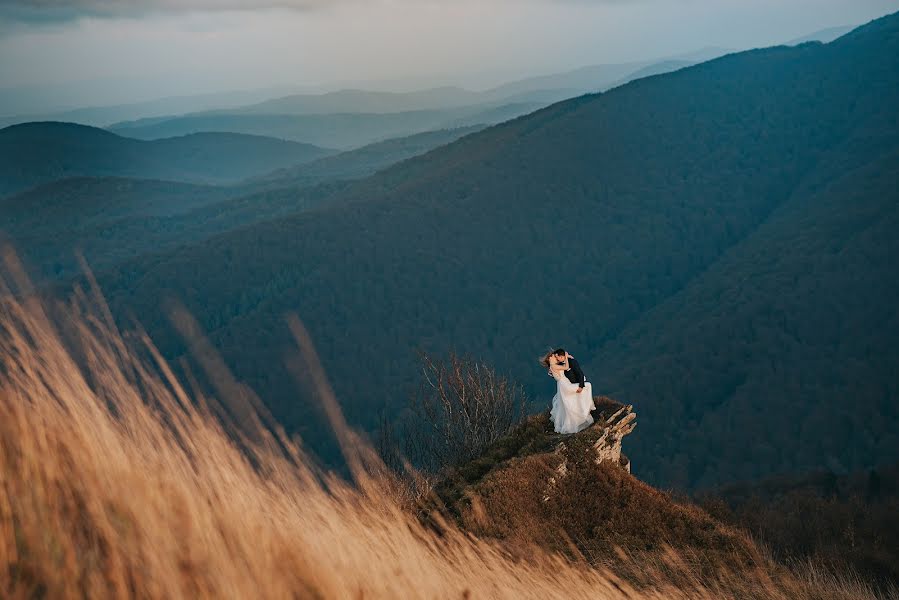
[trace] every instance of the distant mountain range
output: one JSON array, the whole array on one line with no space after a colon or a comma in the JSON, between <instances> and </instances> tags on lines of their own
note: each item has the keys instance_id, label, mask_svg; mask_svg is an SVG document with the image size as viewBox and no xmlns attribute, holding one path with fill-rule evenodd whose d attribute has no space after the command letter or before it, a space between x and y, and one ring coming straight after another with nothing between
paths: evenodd
<instances>
[{"instance_id":1,"label":"distant mountain range","mask_svg":"<svg viewBox=\"0 0 899 600\"><path fill-rule=\"evenodd\" d=\"M489 98L514 98L522 95L567 90L570 98L585 93L600 92L642 77L670 71L720 57L732 51L724 48L710 47L689 54L653 61L645 61L616 64L606 64L592 65L564 72L528 78L502 85L484 92Z\"/></svg>"},{"instance_id":2,"label":"distant mountain range","mask_svg":"<svg viewBox=\"0 0 899 600\"><path fill-rule=\"evenodd\" d=\"M108 129L118 134L139 139L151 140L200 132L221 131L267 136L342 149L350 149L388 139L435 130L501 122L533 111L540 107L540 102L490 105L484 104L456 108L384 113L286 114L258 114L239 112L235 113L219 111L171 118L157 118L117 124Z\"/></svg>"},{"instance_id":3,"label":"distant mountain range","mask_svg":"<svg viewBox=\"0 0 899 600\"><path fill-rule=\"evenodd\" d=\"M374 143L355 149L294 166L281 169L245 182L251 189L272 188L302 187L335 180L357 179L374 173L391 165L449 143L459 138L484 128L483 124L466 127L431 131Z\"/></svg>"},{"instance_id":4,"label":"distant mountain range","mask_svg":"<svg viewBox=\"0 0 899 600\"><path fill-rule=\"evenodd\" d=\"M829 43L848 33L853 30L854 26L840 26L821 30L811 34L789 41L786 45L796 45L811 42L816 42Z\"/></svg>"},{"instance_id":5,"label":"distant mountain range","mask_svg":"<svg viewBox=\"0 0 899 600\"><path fill-rule=\"evenodd\" d=\"M332 91L322 91L309 88L299 94L299 86L285 86L247 90L238 90L170 97L105 106L57 108L58 98L79 99L89 87L94 93L98 85L111 86L112 82L5 88L0 95L0 127L35 121L64 121L99 127L154 117L177 116L213 110L245 110L252 112L299 114L324 114L338 112L398 112L456 107L482 103L486 101L523 102L554 102L583 93L599 91L617 83L623 83L627 75L655 64L674 62L693 64L719 57L736 50L709 46L698 51L654 61L637 62L620 65L599 65L553 75L531 77L498 86L484 92L475 92L456 87L436 87L413 92L402 93L359 89L369 83ZM836 27L823 30L787 43L791 45L809 41L828 42L849 31L852 27Z\"/></svg>"},{"instance_id":6,"label":"distant mountain range","mask_svg":"<svg viewBox=\"0 0 899 600\"><path fill-rule=\"evenodd\" d=\"M564 345L583 362L595 388L635 405L642 418L630 452L640 476L658 484L692 488L817 467L852 469L899 459L899 389L894 375L899 369L899 282L896 277L899 218L899 14L860 27L830 44L783 46L740 53L565 101L470 135L355 182L339 185L299 211L239 228L194 244L124 263L101 278L115 308L139 314L169 357L186 351L156 299L167 294L183 299L240 377L260 391L282 423L326 456L333 447L320 425L315 397L294 389L283 361L292 344L282 317L293 310L305 319L348 416L356 425L375 427L379 410L398 411L417 376L416 347L439 353L452 348L478 356L523 382L538 408L550 402L551 383L533 359L549 345Z\"/></svg>"},{"instance_id":7,"label":"distant mountain range","mask_svg":"<svg viewBox=\"0 0 899 600\"><path fill-rule=\"evenodd\" d=\"M97 95L97 82L70 82L52 85L0 89L0 127L27 122L40 121L61 121L103 127L119 121L156 116L186 113L213 109L234 108L301 91L301 86L283 86L246 90L237 90L160 98L102 106L77 106L84 94ZM67 103L75 103L76 106L59 107L60 98ZM106 87L115 87L111 82L106 82Z\"/></svg>"},{"instance_id":8,"label":"distant mountain range","mask_svg":"<svg viewBox=\"0 0 899 600\"><path fill-rule=\"evenodd\" d=\"M319 94L308 94L294 95L272 99L225 112L232 114L282 114L303 115L349 113L394 113L427 110L435 110L483 104L485 99L478 93L455 87L443 87L414 92L398 93L349 89Z\"/></svg>"},{"instance_id":9,"label":"distant mountain range","mask_svg":"<svg viewBox=\"0 0 899 600\"><path fill-rule=\"evenodd\" d=\"M9 114L13 108L29 105L28 96L40 96L41 90L24 91L6 90L5 97L11 104L0 106L0 127L32 121L62 121L102 127L149 119L222 113L307 115L345 113L387 113L445 109L488 104L549 103L588 92L597 91L623 81L629 74L654 64L662 64L673 60L690 64L720 56L730 50L709 48L697 52L669 59L587 67L553 75L531 77L482 91L472 91L457 87L446 86L408 92L377 91L357 88L323 92L313 90L285 95L277 88L166 98L143 102L102 107L90 107L56 111L17 111L23 114ZM53 97L68 97L66 93L56 92ZM16 96L23 96L16 104Z\"/></svg>"},{"instance_id":10,"label":"distant mountain range","mask_svg":"<svg viewBox=\"0 0 899 600\"><path fill-rule=\"evenodd\" d=\"M200 185L158 180L104 175L108 161L118 157L105 156L103 152L117 153L119 145L93 145L94 160L79 163L82 174L48 182L0 199L0 234L12 241L19 252L25 256L34 278L41 283L65 281L77 274L80 268L73 250L81 250L95 270L107 269L143 254L153 253L254 223L311 208L340 188L339 181L362 178L386 167L450 142L481 128L481 126L424 133L377 143L354 150L297 164L225 186ZM68 156L59 151L61 146L73 151L85 146L66 146L63 142L71 132L66 126L49 131L32 127L31 134L42 132L43 147L55 149L61 162L79 160L79 155ZM81 128L87 137L106 131Z\"/></svg>"},{"instance_id":11,"label":"distant mountain range","mask_svg":"<svg viewBox=\"0 0 899 600\"><path fill-rule=\"evenodd\" d=\"M200 133L153 141L144 141L123 137L105 130L69 123L37 122L11 126L0 130L0 196L58 179L82 175L109 175L193 182L226 183L269 172L275 169L313 160L335 152L321 147L278 139L230 133Z\"/></svg>"},{"instance_id":12,"label":"distant mountain range","mask_svg":"<svg viewBox=\"0 0 899 600\"><path fill-rule=\"evenodd\" d=\"M381 140L433 130L499 123L533 111L548 104L585 93L605 90L638 78L675 70L695 63L687 60L670 60L654 63L636 63L587 67L564 73L522 80L482 92L472 92L458 88L438 88L419 92L397 93L351 90L315 95L294 95L236 109L208 111L180 116L151 118L113 124L109 129L119 134L142 139L154 139L204 131L227 131L276 137L326 146L350 149Z\"/></svg>"},{"instance_id":13,"label":"distant mountain range","mask_svg":"<svg viewBox=\"0 0 899 600\"><path fill-rule=\"evenodd\" d=\"M468 127L481 124L495 124L527 113L554 102L588 92L602 91L636 78L673 70L725 52L721 49L708 49L677 60L593 66L558 74L525 79L480 92L448 87L401 93L346 89L333 92L290 95L246 105L177 114L158 114L167 106L174 108L213 102L216 96L163 99L155 102L73 110L36 118L32 116L0 118L0 125L36 120L55 120L104 125L118 134L139 139L152 140L203 132L226 132L272 137L328 147L355 148L378 141L435 130ZM235 93L230 96L222 96L219 101L233 103L250 93ZM123 115L147 112L154 115L134 120L122 120Z\"/></svg>"}]
</instances>

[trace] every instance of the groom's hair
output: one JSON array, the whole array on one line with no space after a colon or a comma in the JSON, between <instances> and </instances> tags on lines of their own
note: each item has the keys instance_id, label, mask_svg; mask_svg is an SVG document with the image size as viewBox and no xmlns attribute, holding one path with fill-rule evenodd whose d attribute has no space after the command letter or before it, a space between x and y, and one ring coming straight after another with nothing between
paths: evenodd
<instances>
[{"instance_id":1,"label":"groom's hair","mask_svg":"<svg viewBox=\"0 0 899 600\"><path fill-rule=\"evenodd\" d=\"M553 352L554 355L559 356L565 356L567 353L565 349L561 348L556 348Z\"/></svg>"}]
</instances>

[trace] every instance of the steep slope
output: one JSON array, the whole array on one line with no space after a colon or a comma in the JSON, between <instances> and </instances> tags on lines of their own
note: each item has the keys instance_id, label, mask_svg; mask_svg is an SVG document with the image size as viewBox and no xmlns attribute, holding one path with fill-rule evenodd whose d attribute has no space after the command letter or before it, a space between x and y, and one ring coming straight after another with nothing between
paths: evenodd
<instances>
[{"instance_id":1,"label":"steep slope","mask_svg":"<svg viewBox=\"0 0 899 600\"><path fill-rule=\"evenodd\" d=\"M243 178L322 157L332 151L310 145L263 137L224 133L205 133L146 142L123 137L101 129L69 123L51 122L37 122L11 126L0 130L0 196L57 179L74 176L125 176L195 182L219 183L236 181Z\"/></svg>"},{"instance_id":2,"label":"steep slope","mask_svg":"<svg viewBox=\"0 0 899 600\"><path fill-rule=\"evenodd\" d=\"M644 407L646 436L653 442L634 447L638 460L649 463L643 473L650 480L681 486L708 486L719 482L747 480L771 472L800 472L824 466L840 471L899 460L899 439L895 434L899 385L891 374L899 367L899 283L895 271L899 260L899 197L896 186L899 181L899 137L890 140L858 139L852 151L829 157L788 203L773 214L763 226L675 296L626 329L598 353L591 366L609 390L627 390L628 400ZM695 454L712 445L717 451L697 461ZM886 156L877 156L880 142L892 148ZM870 152L875 156L856 165L852 159ZM760 418L775 405L778 419Z\"/></svg>"},{"instance_id":3,"label":"steep slope","mask_svg":"<svg viewBox=\"0 0 899 600\"><path fill-rule=\"evenodd\" d=\"M792 249L812 262L826 246L826 230L779 215L814 199L815 185L848 169L859 193L851 198L835 194L831 213L809 213L809 219L832 218L851 236L859 232L851 216L857 208L878 222L895 200L896 182L876 165L871 179L862 168L888 159L896 147L899 64L899 17L891 15L832 43L773 48L732 55L673 73L639 80L603 94L575 98L474 134L357 183L321 208L224 235L188 249L129 266L104 280L119 306L136 307L169 354L184 351L154 299L167 292L183 298L238 372L260 390L279 418L317 443L321 436L312 401L296 394L281 360L289 341L282 315L293 310L305 318L352 421L371 427L381 404L396 408L416 374L411 351L418 346L437 352L452 347L480 355L525 384L539 405L549 400L545 379L529 358L548 345L563 344L585 364L597 390L613 389L630 403L632 393L658 415L648 418L674 432L695 430L693 422L725 402L738 381L721 383L713 367L690 381L690 410L675 410L659 388L658 402L640 390L666 384L650 367L619 377L595 357L614 363L601 349L707 274L743 243L758 264L778 263L760 228L777 223L797 238L812 236ZM823 286L840 286L850 264L863 304L849 304L843 330L824 323L829 355L812 345L794 345L828 369L854 357L836 341L869 319L858 311L887 311L896 306L895 286L882 283L893 249L863 235L856 237L859 255L884 259L845 262L836 254ZM783 456L759 451L754 458L719 456L719 445L697 443L684 458L654 452L655 440L636 436L633 449L653 481L693 485L726 477L729 468L751 464L758 474L783 467ZM798 290L792 285L803 262L784 262L770 275L775 285L755 298L760 311L771 310L780 295L799 292L775 328L789 333L788 322L820 301L813 286ZM737 331L721 326L711 332L729 353L726 360L754 371L773 361L804 370L803 363L789 360L789 346L771 345L769 354L745 351ZM833 433L800 405L790 426L806 432L799 444L810 462L826 460ZM890 355L870 365L870 386L857 388L859 403L872 409L896 401ZM781 427L779 414L757 409L729 429L732 452L752 453L759 431ZM880 424L859 424L853 435L880 439L878 448L896 449L894 413L884 409ZM794 371L805 402L826 392L832 407L841 390L808 371ZM764 393L755 396L761 407L780 406L793 398L795 389L763 377ZM894 319L871 330L869 348L895 348ZM858 466L878 461L873 445L854 446L843 459ZM661 320L645 341L647 350L666 329L689 331L684 323ZM740 298L719 296L720 314L738 313ZM795 448L783 431L769 442ZM689 463L686 478L671 470L681 462ZM711 476L701 479L708 464L716 464Z\"/></svg>"}]
</instances>

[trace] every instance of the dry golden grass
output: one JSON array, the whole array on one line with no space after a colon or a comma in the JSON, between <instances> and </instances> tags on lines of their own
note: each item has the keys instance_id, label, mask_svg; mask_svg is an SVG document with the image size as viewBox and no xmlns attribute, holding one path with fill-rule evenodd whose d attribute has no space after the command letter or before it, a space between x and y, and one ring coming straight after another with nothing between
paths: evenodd
<instances>
[{"instance_id":1,"label":"dry golden grass","mask_svg":"<svg viewBox=\"0 0 899 600\"><path fill-rule=\"evenodd\" d=\"M343 424L300 323L292 322L307 368L312 371L357 479L354 486L316 469L296 444L255 427L242 435L225 429L215 414L213 401L188 394L143 335L120 336L98 298L78 294L63 313L67 320L60 326L27 291L27 282L19 277L15 294L0 289L0 597L19 598L556 598L868 598L864 585L781 574L775 582L765 571L753 579L722 576L722 589L670 589L663 570L677 567L679 556L662 556L644 570L659 573L656 589L632 590L612 574L538 551L524 560L513 560L501 547L450 528L440 537L424 527L394 500L371 452ZM231 414L251 405L251 396L220 371L214 357L201 360L219 380L221 400ZM190 321L181 316L184 331L190 330Z\"/></svg>"}]
</instances>

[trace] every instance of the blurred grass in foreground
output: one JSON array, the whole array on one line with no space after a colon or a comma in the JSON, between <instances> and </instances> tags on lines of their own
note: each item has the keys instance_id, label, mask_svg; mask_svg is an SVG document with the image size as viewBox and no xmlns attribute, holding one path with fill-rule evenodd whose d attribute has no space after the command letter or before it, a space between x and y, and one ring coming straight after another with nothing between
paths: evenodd
<instances>
[{"instance_id":1,"label":"blurred grass in foreground","mask_svg":"<svg viewBox=\"0 0 899 600\"><path fill-rule=\"evenodd\" d=\"M14 598L201 598L728 598L805 598L864 599L872 595L860 581L833 579L811 566L801 573L759 570L755 577L721 575L714 586L691 580L687 563L669 551L640 566L641 572L658 574L656 584L637 591L614 574L538 551L517 561L499 545L474 538L447 524L441 536L422 526L397 500L391 481L370 447L346 427L300 321L289 320L301 352L294 366L316 384L356 480L352 484L318 469L298 444L268 425L253 394L231 379L186 315L174 310L174 323L187 335L217 393L217 401L182 386L143 333L119 334L97 290L77 291L68 305L48 307L36 299L12 254L7 251L0 301L0 596Z\"/></svg>"}]
</instances>

